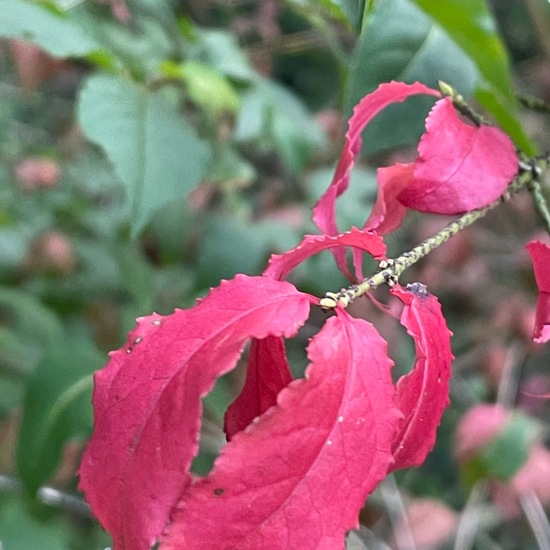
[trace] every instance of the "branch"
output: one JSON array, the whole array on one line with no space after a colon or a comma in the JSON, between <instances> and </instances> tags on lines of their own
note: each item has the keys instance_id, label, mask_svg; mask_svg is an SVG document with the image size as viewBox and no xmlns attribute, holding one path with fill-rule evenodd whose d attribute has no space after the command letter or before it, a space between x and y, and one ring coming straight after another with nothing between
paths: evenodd
<instances>
[{"instance_id":1,"label":"branch","mask_svg":"<svg viewBox=\"0 0 550 550\"><path fill-rule=\"evenodd\" d=\"M550 167L550 155L530 159L528 163L521 161L519 173L510 184L506 192L497 200L485 207L465 213L459 218L449 224L436 234L428 238L412 249L395 258L380 262L380 271L359 283L334 293L328 291L319 302L320 307L325 310L334 309L339 305L346 308L352 300L385 283L391 286L397 283L400 275L408 268L462 230L482 218L489 212L523 188L528 187L534 195L533 185L540 191L539 176ZM540 208L544 208L548 216L548 223L550 223L550 214L543 196Z\"/></svg>"}]
</instances>

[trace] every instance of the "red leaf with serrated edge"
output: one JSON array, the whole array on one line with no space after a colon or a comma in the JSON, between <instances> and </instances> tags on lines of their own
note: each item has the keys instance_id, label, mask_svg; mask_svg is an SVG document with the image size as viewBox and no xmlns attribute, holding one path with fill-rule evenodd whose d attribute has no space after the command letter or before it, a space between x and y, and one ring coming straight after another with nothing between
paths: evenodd
<instances>
[{"instance_id":1,"label":"red leaf with serrated edge","mask_svg":"<svg viewBox=\"0 0 550 550\"><path fill-rule=\"evenodd\" d=\"M349 184L350 172L353 166L355 157L359 152L361 147L361 132L370 121L381 111L390 104L401 102L412 95L425 94L440 97L439 92L420 83L408 84L397 82L391 82L380 85L376 90L364 97L354 109L353 115L349 120L343 150L330 185L313 209L313 221L322 232L329 235L335 235L339 233L336 222L336 199L345 192ZM337 250L335 256L342 272L347 273L347 269L343 250Z\"/></svg>"},{"instance_id":2,"label":"red leaf with serrated edge","mask_svg":"<svg viewBox=\"0 0 550 550\"><path fill-rule=\"evenodd\" d=\"M275 337L260 341L253 341L249 358L247 374L243 389L226 413L225 430L228 439L247 426L252 419L260 415L276 403L277 393L289 384L291 376L288 366L283 340ZM327 249L342 246L351 246L371 254L377 258L384 257L386 248L381 238L372 232L353 229L349 232L333 237L325 235L308 235L293 249L283 254L272 256L263 275L277 279L283 279L296 266L311 256Z\"/></svg>"},{"instance_id":3,"label":"red leaf with serrated edge","mask_svg":"<svg viewBox=\"0 0 550 550\"><path fill-rule=\"evenodd\" d=\"M540 241L532 241L525 245L531 257L533 265L535 277L539 292L533 336L533 340L538 343L543 343L550 340L550 246Z\"/></svg>"},{"instance_id":4,"label":"red leaf with serrated edge","mask_svg":"<svg viewBox=\"0 0 550 550\"><path fill-rule=\"evenodd\" d=\"M277 394L292 381L292 377L286 356L284 342L282 338L274 336L270 336L262 340L253 339L250 349L247 366L246 380L242 390L233 403L229 406L225 415L224 430L228 440L251 423L254 418L260 415L276 403Z\"/></svg>"},{"instance_id":5,"label":"red leaf with serrated edge","mask_svg":"<svg viewBox=\"0 0 550 550\"><path fill-rule=\"evenodd\" d=\"M386 247L381 237L372 231L361 230L353 228L348 232L337 235L306 235L302 241L294 248L289 251L279 255L272 255L269 261L267 269L262 273L266 276L277 279L284 279L289 272L311 256L328 249L340 247L351 247L362 250L377 258L381 258L385 257Z\"/></svg>"},{"instance_id":6,"label":"red leaf with serrated edge","mask_svg":"<svg viewBox=\"0 0 550 550\"><path fill-rule=\"evenodd\" d=\"M415 210L440 214L457 214L483 207L498 199L505 191L509 183L515 176L519 168L518 159L513 142L504 132L497 128L485 125L477 127L462 121L455 111L451 98L447 98L437 101L426 121L426 132L422 137L418 148L419 156L414 164L414 177L406 188L399 194L398 199L403 205Z\"/></svg>"},{"instance_id":7,"label":"red leaf with serrated edge","mask_svg":"<svg viewBox=\"0 0 550 550\"><path fill-rule=\"evenodd\" d=\"M211 473L205 478L195 481L183 495L160 545L160 550L172 550L185 548L251 550L335 550L344 548L345 532L357 525L357 515L366 497L386 474L391 461L391 445L399 414L393 403L393 387L390 375L391 361L387 356L385 342L368 321L352 318L343 311L338 311L312 340L307 351L311 361L304 379L296 380L279 394L278 403L244 431L239 432L222 451Z\"/></svg>"},{"instance_id":8,"label":"red leaf with serrated edge","mask_svg":"<svg viewBox=\"0 0 550 550\"><path fill-rule=\"evenodd\" d=\"M375 230L378 234L385 234L389 233L400 226L407 212L407 208L399 202L398 197L410 182L413 176L414 164L405 164L397 163L392 166L379 168L377 172L378 192L377 199L365 224L365 229Z\"/></svg>"},{"instance_id":9,"label":"red leaf with serrated edge","mask_svg":"<svg viewBox=\"0 0 550 550\"><path fill-rule=\"evenodd\" d=\"M424 460L435 444L436 431L444 411L449 402L448 391L448 384L451 373L452 356L450 342L451 333L447 328L438 300L433 295L409 292L399 286L391 291L404 302L405 306L401 316L401 322L415 341L416 358L413 370L398 380L396 392L396 404L405 416L393 440L393 453L395 461L392 469L397 469L420 465Z\"/></svg>"},{"instance_id":10,"label":"red leaf with serrated edge","mask_svg":"<svg viewBox=\"0 0 550 550\"><path fill-rule=\"evenodd\" d=\"M130 333L128 343L121 349L113 353L107 366L95 375L94 404L94 433L86 451L80 468L81 486L95 515L112 536L117 550L146 550L153 544L167 523L171 510L191 480L189 469L192 458L196 454L201 412L201 399L213 386L217 378L234 367L245 343L250 338L264 338L270 335L293 336L308 316L311 297L296 290L292 285L265 277L250 277L239 275L232 280L225 281L191 310L179 310L166 317L155 315L139 319L137 327Z\"/></svg>"}]
</instances>

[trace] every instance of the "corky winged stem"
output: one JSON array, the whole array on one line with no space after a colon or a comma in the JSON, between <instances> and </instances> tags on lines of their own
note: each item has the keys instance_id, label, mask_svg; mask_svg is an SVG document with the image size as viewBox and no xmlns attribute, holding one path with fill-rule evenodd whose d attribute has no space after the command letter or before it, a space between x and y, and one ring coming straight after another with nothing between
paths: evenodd
<instances>
[{"instance_id":1,"label":"corky winged stem","mask_svg":"<svg viewBox=\"0 0 550 550\"><path fill-rule=\"evenodd\" d=\"M546 231L550 234L550 211L545 197L542 191L540 182L538 178L533 178L529 183L528 181L527 187L532 194L535 206L544 223Z\"/></svg>"},{"instance_id":2,"label":"corky winged stem","mask_svg":"<svg viewBox=\"0 0 550 550\"><path fill-rule=\"evenodd\" d=\"M488 123L483 116L476 112L467 104L462 95L461 95L453 88L448 84L442 81L438 81L439 88L443 96L447 96L451 98L455 109L468 118L478 127L484 124L488 124Z\"/></svg>"},{"instance_id":3,"label":"corky winged stem","mask_svg":"<svg viewBox=\"0 0 550 550\"><path fill-rule=\"evenodd\" d=\"M520 170L518 174L508 187L507 191L497 200L485 207L466 213L456 220L450 223L435 235L425 240L411 250L394 259L381 262L381 270L372 276L359 283L334 293L328 291L318 304L325 310L337 308L338 304L345 308L352 300L385 283L391 285L395 284L403 271L414 264L463 229L471 225L486 215L486 214L526 186L533 194L537 209L543 218L550 234L550 212L540 189L539 176L550 167L550 155L539 157L520 161Z\"/></svg>"}]
</instances>

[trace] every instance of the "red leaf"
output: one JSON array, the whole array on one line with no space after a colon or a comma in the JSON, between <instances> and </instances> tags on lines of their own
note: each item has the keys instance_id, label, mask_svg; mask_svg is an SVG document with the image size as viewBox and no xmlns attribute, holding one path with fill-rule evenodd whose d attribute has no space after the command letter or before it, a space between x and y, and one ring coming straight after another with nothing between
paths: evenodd
<instances>
[{"instance_id":1,"label":"red leaf","mask_svg":"<svg viewBox=\"0 0 550 550\"><path fill-rule=\"evenodd\" d=\"M398 199L403 205L416 210L440 214L457 214L486 206L501 196L518 170L518 160L513 143L507 135L498 128L485 125L478 127L464 123L456 113L450 97L437 101L426 121L427 130L421 139L418 150L420 155L414 164L414 177L409 184L399 195Z\"/></svg>"},{"instance_id":2,"label":"red leaf","mask_svg":"<svg viewBox=\"0 0 550 550\"><path fill-rule=\"evenodd\" d=\"M391 460L391 443L399 414L393 404L393 388L390 375L391 360L387 356L385 343L369 322L349 317L344 311L338 311L311 342L308 351L311 362L305 379L296 380L279 394L277 407L273 407L247 429L238 433L223 450L212 471L206 478L197 481L184 493L161 545L161 550L188 548L250 550L285 550L293 548L304 550L336 550L343 547L345 532L357 525L357 515L366 497L386 474Z\"/></svg>"},{"instance_id":3,"label":"red leaf","mask_svg":"<svg viewBox=\"0 0 550 550\"><path fill-rule=\"evenodd\" d=\"M335 207L336 199L345 192L349 184L350 172L353 166L355 157L361 149L361 132L370 121L382 110L390 104L403 101L410 96L420 94L426 94L440 97L439 92L418 82L411 85L399 82L391 82L380 85L376 90L364 97L354 109L354 113L349 121L343 150L331 183L327 190L319 200L313 210L313 221L322 232L329 235L335 235L339 233L336 222L336 212ZM336 250L335 255L339 267L345 272L346 264L343 250Z\"/></svg>"},{"instance_id":4,"label":"red leaf","mask_svg":"<svg viewBox=\"0 0 550 550\"><path fill-rule=\"evenodd\" d=\"M526 247L532 259L536 282L539 290L534 332L533 337L534 341L538 343L543 343L550 340L550 246L540 241L530 241Z\"/></svg>"},{"instance_id":5,"label":"red leaf","mask_svg":"<svg viewBox=\"0 0 550 550\"><path fill-rule=\"evenodd\" d=\"M380 234L385 234L389 233L400 226L406 213L407 208L399 202L397 198L410 182L413 176L414 165L398 163L392 166L379 168L377 172L378 192L377 199L373 207L370 215L365 224L365 229L375 230Z\"/></svg>"},{"instance_id":6,"label":"red leaf","mask_svg":"<svg viewBox=\"0 0 550 550\"><path fill-rule=\"evenodd\" d=\"M225 420L225 430L228 439L248 425L253 418L260 415L276 403L276 396L292 379L288 366L283 339L273 337L260 341L253 341L249 358L245 383L241 393L228 409ZM263 275L277 279L284 279L292 269L311 256L329 248L344 246L352 246L370 253L376 258L384 256L386 248L381 238L372 232L354 229L349 232L333 237L325 235L308 235L293 249L283 254L272 256Z\"/></svg>"},{"instance_id":7,"label":"red leaf","mask_svg":"<svg viewBox=\"0 0 550 550\"><path fill-rule=\"evenodd\" d=\"M313 255L327 249L339 247L353 247L364 251L376 258L380 258L385 257L386 247L381 237L373 232L353 228L348 232L333 236L327 235L306 235L302 241L296 247L289 251L280 255L274 255L270 258L267 269L262 273L266 276L278 279L284 279L292 269Z\"/></svg>"},{"instance_id":8,"label":"red leaf","mask_svg":"<svg viewBox=\"0 0 550 550\"><path fill-rule=\"evenodd\" d=\"M191 483L189 466L196 451L201 412L201 399L213 386L217 377L233 368L246 341L250 338L264 338L270 335L292 336L308 316L310 297L297 291L292 285L267 278L239 275L232 280L224 282L191 310L179 310L169 316L152 315L138 320L138 325L129 336L128 344L112 354L108 365L95 375L94 404L94 433L81 464L81 487L96 516L112 536L117 550L146 550L153 544L167 523L170 512L185 488Z\"/></svg>"},{"instance_id":9,"label":"red leaf","mask_svg":"<svg viewBox=\"0 0 550 550\"><path fill-rule=\"evenodd\" d=\"M406 303L400 320L414 340L416 351L415 365L412 371L398 380L396 392L396 402L404 417L394 438L393 447L395 462L392 469L397 469L420 465L431 450L435 442L436 433L442 414L449 402L448 393L448 383L451 373L451 363L453 358L450 345L451 332L447 328L438 300L432 295L415 294L398 287L391 291Z\"/></svg>"},{"instance_id":10,"label":"red leaf","mask_svg":"<svg viewBox=\"0 0 550 550\"><path fill-rule=\"evenodd\" d=\"M247 371L245 383L241 392L235 400L228 408L226 413L224 430L228 440L251 423L254 418L260 415L276 403L278 393L292 381L292 377L286 356L284 342L282 338L274 336L268 336L264 340L252 340L247 366Z\"/></svg>"}]
</instances>

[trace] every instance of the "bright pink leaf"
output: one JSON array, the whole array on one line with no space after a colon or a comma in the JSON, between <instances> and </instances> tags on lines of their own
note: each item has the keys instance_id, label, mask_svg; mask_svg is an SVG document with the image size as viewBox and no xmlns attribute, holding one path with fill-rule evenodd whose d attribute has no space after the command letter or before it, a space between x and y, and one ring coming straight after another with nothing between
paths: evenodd
<instances>
[{"instance_id":1,"label":"bright pink leaf","mask_svg":"<svg viewBox=\"0 0 550 550\"><path fill-rule=\"evenodd\" d=\"M379 168L377 172L378 192L377 199L363 228L373 230L380 234L385 234L389 233L401 225L407 211L407 208L399 202L398 197L410 182L413 176L414 165L398 163L392 166Z\"/></svg>"},{"instance_id":2,"label":"bright pink leaf","mask_svg":"<svg viewBox=\"0 0 550 550\"><path fill-rule=\"evenodd\" d=\"M497 199L505 192L508 184L518 172L518 159L512 140L498 128L485 125L479 127L463 122L454 109L451 98L446 97L436 103L426 121L427 132L422 136L418 150L420 155L414 164L414 176L409 185L397 196L400 202L411 209L440 214L457 214L483 207Z\"/></svg>"},{"instance_id":3,"label":"bright pink leaf","mask_svg":"<svg viewBox=\"0 0 550 550\"><path fill-rule=\"evenodd\" d=\"M448 391L448 384L451 373L451 363L453 358L450 345L451 332L447 328L438 300L432 295L406 291L400 286L391 291L402 300L405 306L400 320L414 340L416 351L416 358L413 370L398 380L396 394L396 403L404 416L400 426L394 437L393 448L395 463L392 469L397 469L420 465L435 444L436 433L442 414L449 402Z\"/></svg>"},{"instance_id":4,"label":"bright pink leaf","mask_svg":"<svg viewBox=\"0 0 550 550\"><path fill-rule=\"evenodd\" d=\"M335 235L339 233L336 222L336 199L345 192L349 184L350 173L354 163L355 156L359 153L361 146L361 132L370 121L381 111L390 104L401 102L413 95L424 94L440 97L439 92L420 83L408 84L397 82L391 82L380 85L376 90L364 97L354 109L354 113L349 121L343 150L330 185L313 209L313 221L322 232L329 235ZM346 273L346 264L343 250L338 250L334 253L340 268Z\"/></svg>"},{"instance_id":5,"label":"bright pink leaf","mask_svg":"<svg viewBox=\"0 0 550 550\"><path fill-rule=\"evenodd\" d=\"M260 415L276 403L277 393L289 384L291 377L284 346L284 342L281 338L271 337L261 341L253 341L249 358L245 383L241 392L226 412L225 431L229 440L236 432L245 428L253 418ZM263 275L281 280L285 278L291 270L311 256L327 249L342 246L350 246L367 252L377 258L384 257L386 248L381 238L373 232L359 230L354 228L349 232L333 237L325 235L308 235L293 249L283 254L272 256Z\"/></svg>"},{"instance_id":6,"label":"bright pink leaf","mask_svg":"<svg viewBox=\"0 0 550 550\"><path fill-rule=\"evenodd\" d=\"M262 273L266 276L278 279L284 279L292 269L310 257L324 250L340 247L353 247L364 251L376 258L380 258L385 257L386 247L381 237L374 232L353 228L348 232L337 235L306 235L302 241L293 249L280 255L274 255L270 258L267 269Z\"/></svg>"},{"instance_id":7,"label":"bright pink leaf","mask_svg":"<svg viewBox=\"0 0 550 550\"><path fill-rule=\"evenodd\" d=\"M352 318L342 310L329 319L319 334L312 339L308 351L311 362L305 378L293 382L279 394L277 406L270 409L246 430L238 433L222 451L211 473L205 478L198 480L183 494L159 549L166 550L185 548L251 550L268 549L335 550L344 548L344 533L357 525L357 517L366 497L386 474L391 461L391 445L399 414L393 403L393 387L390 375L391 361L387 356L385 342L368 321Z\"/></svg>"},{"instance_id":8,"label":"bright pink leaf","mask_svg":"<svg viewBox=\"0 0 550 550\"><path fill-rule=\"evenodd\" d=\"M284 342L282 338L275 336L269 336L262 340L252 340L247 365L246 381L241 392L232 404L228 408L226 413L224 430L228 440L251 423L254 418L260 415L276 403L278 393L292 381L292 377L286 356Z\"/></svg>"},{"instance_id":9,"label":"bright pink leaf","mask_svg":"<svg viewBox=\"0 0 550 550\"><path fill-rule=\"evenodd\" d=\"M210 391L218 377L233 368L246 341L250 338L293 335L308 316L310 297L297 291L292 285L265 277L250 277L239 275L232 280L224 282L191 310L180 310L166 317L155 315L139 319L137 327L130 333L128 343L121 349L113 353L107 366L95 375L94 404L94 433L84 456L80 469L81 487L96 516L112 536L117 550L146 550L153 544L167 523L170 512L183 491L191 482L190 463L196 453L201 411L201 398Z\"/></svg>"},{"instance_id":10,"label":"bright pink leaf","mask_svg":"<svg viewBox=\"0 0 550 550\"><path fill-rule=\"evenodd\" d=\"M550 340L550 246L540 241L531 241L526 247L531 257L539 293L536 313L535 326L533 336L534 341L538 343L543 343Z\"/></svg>"}]
</instances>

